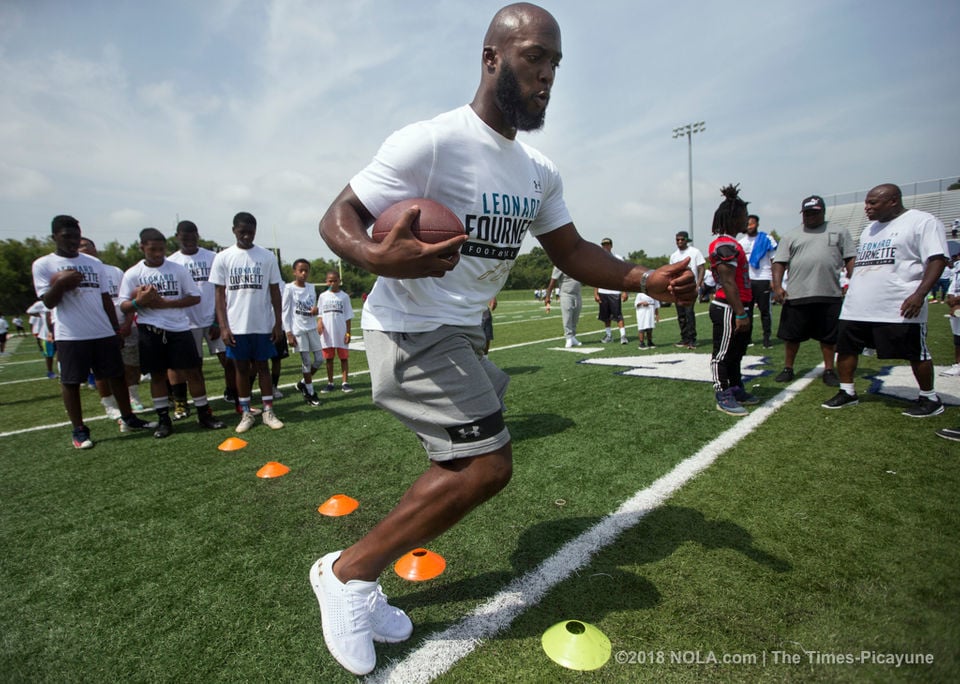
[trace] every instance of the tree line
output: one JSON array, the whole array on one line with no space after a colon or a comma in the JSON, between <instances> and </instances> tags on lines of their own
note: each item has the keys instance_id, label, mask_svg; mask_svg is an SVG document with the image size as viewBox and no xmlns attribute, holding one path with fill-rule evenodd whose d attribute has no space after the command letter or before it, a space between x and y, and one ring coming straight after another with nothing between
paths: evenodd
<instances>
[{"instance_id":1,"label":"tree line","mask_svg":"<svg viewBox=\"0 0 960 684\"><path fill-rule=\"evenodd\" d=\"M8 315L24 312L36 299L32 281L31 266L34 260L53 251L55 246L51 237L42 239L31 237L21 240L9 239L0 241L0 311ZM553 267L545 251L537 245L529 253L518 256L508 278L505 289L532 290L545 287ZM371 290L376 276L350 264L336 260L315 259L311 261L311 281L323 284L326 272L333 270L341 273L343 291L357 298ZM138 240L124 246L115 240L102 245L97 245L100 259L125 271L143 259ZM643 249L628 254L628 261L653 268L669 263L667 256L649 257ZM292 264L284 263L279 255L281 266L281 273L285 282L292 282ZM215 242L201 239L200 246L217 252L224 248ZM173 253L180 248L172 236L167 242L168 253Z\"/></svg>"}]
</instances>

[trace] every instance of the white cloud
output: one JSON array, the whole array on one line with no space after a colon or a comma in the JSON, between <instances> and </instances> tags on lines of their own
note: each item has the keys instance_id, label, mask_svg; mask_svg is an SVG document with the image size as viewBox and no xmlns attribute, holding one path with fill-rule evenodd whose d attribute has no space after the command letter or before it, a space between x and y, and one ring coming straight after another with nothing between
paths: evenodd
<instances>
[{"instance_id":1,"label":"white cloud","mask_svg":"<svg viewBox=\"0 0 960 684\"><path fill-rule=\"evenodd\" d=\"M112 227L133 227L138 231L147 225L147 216L143 211L127 208L111 211L108 216L108 225Z\"/></svg>"},{"instance_id":2,"label":"white cloud","mask_svg":"<svg viewBox=\"0 0 960 684\"><path fill-rule=\"evenodd\" d=\"M0 161L0 196L8 199L25 200L37 199L47 193L51 187L49 179L41 172L33 169L16 166Z\"/></svg>"}]
</instances>

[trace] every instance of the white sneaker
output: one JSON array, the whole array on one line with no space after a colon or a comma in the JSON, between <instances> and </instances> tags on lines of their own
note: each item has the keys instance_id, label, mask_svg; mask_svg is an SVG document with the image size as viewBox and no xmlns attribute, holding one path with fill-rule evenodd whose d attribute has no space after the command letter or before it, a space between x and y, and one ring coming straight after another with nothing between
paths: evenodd
<instances>
[{"instance_id":1,"label":"white sneaker","mask_svg":"<svg viewBox=\"0 0 960 684\"><path fill-rule=\"evenodd\" d=\"M354 580L343 583L333 574L332 565L339 558L341 551L336 551L326 555L314 563L310 571L310 581L320 606L324 640L331 654L344 668L357 675L366 675L376 667L376 657L371 619L370 603L376 593L377 582Z\"/></svg>"},{"instance_id":2,"label":"white sneaker","mask_svg":"<svg viewBox=\"0 0 960 684\"><path fill-rule=\"evenodd\" d=\"M284 395L283 394L279 387L275 387L273 391L273 398L277 400L282 399Z\"/></svg>"},{"instance_id":3,"label":"white sneaker","mask_svg":"<svg viewBox=\"0 0 960 684\"><path fill-rule=\"evenodd\" d=\"M939 375L948 377L955 376L960 376L960 364L954 364L946 369L940 372Z\"/></svg>"},{"instance_id":4,"label":"white sneaker","mask_svg":"<svg viewBox=\"0 0 960 684\"><path fill-rule=\"evenodd\" d=\"M572 337L568 337L565 342L565 348L572 348L574 345L574 341Z\"/></svg>"},{"instance_id":5,"label":"white sneaker","mask_svg":"<svg viewBox=\"0 0 960 684\"><path fill-rule=\"evenodd\" d=\"M404 641L412 635L413 623L403 610L389 604L386 596L378 582L375 590L372 594L370 602L371 626L374 641L389 643L395 643Z\"/></svg>"},{"instance_id":6,"label":"white sneaker","mask_svg":"<svg viewBox=\"0 0 960 684\"><path fill-rule=\"evenodd\" d=\"M272 409L265 409L262 414L262 422L272 429L277 430L284 427L284 423L279 419L276 416Z\"/></svg>"},{"instance_id":7,"label":"white sneaker","mask_svg":"<svg viewBox=\"0 0 960 684\"><path fill-rule=\"evenodd\" d=\"M114 406L109 406L105 405L104 408L107 417L111 420L116 421L121 418L121 413L118 407Z\"/></svg>"},{"instance_id":8,"label":"white sneaker","mask_svg":"<svg viewBox=\"0 0 960 684\"><path fill-rule=\"evenodd\" d=\"M236 433L244 433L250 429L254 426L255 422L254 416L249 412L244 412L240 422L236 428Z\"/></svg>"},{"instance_id":9,"label":"white sneaker","mask_svg":"<svg viewBox=\"0 0 960 684\"><path fill-rule=\"evenodd\" d=\"M582 346L582 344L575 336L571 338L572 345L573 347L577 347Z\"/></svg>"}]
</instances>

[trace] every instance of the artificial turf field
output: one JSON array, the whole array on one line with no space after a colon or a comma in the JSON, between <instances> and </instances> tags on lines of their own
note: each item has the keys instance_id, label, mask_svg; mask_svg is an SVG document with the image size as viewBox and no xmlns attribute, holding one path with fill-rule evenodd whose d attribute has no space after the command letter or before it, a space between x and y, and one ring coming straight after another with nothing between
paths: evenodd
<instances>
[{"instance_id":1,"label":"artificial turf field","mask_svg":"<svg viewBox=\"0 0 960 684\"><path fill-rule=\"evenodd\" d=\"M903 400L867 391L892 363L864 357L857 375L860 406L829 412L818 405L836 391L806 375L820 361L816 343L802 344L795 383L785 386L772 381L782 364L782 344L747 351L762 358L749 388L765 402L742 420L716 412L709 384L669 377L693 355L710 356L707 305L698 305L700 346L695 352L673 349L679 336L673 308L663 309L654 351L638 352L631 327L631 345L601 345L595 306L587 293L579 336L594 353L563 352L558 306L550 316L528 293L506 293L494 315L493 360L512 375L506 419L514 439L514 478L506 490L428 546L448 561L440 578L414 584L389 571L381 578L386 592L415 622L414 636L405 644L377 645L379 667L371 679L439 682L956 681L960 678L960 445L934 436L936 428L960 425L960 409L921 421L901 416ZM237 421L224 401L211 402L230 430L203 432L188 418L163 442L147 434L122 435L104 417L94 392L83 390L95 449L74 451L56 382L47 380L33 339L11 337L7 357L0 358L0 450L2 461L0 681L339 682L354 679L329 656L322 642L319 612L306 575L317 556L348 545L382 517L426 464L417 439L371 403L364 353L351 354L354 394L324 394L321 408L304 405L293 388L299 364L288 359L281 382L287 396L275 406L286 427L274 432L259 424L244 436L249 446L228 454L217 449ZM579 673L547 658L539 641L549 626L571 619L593 624L611 640L612 656L600 669ZM953 362L952 341L943 305L931 305L929 342L938 366ZM359 510L343 518L324 518L315 509L336 492L359 499ZM275 480L255 477L267 461L282 461L291 472ZM222 379L208 360L208 394L221 395ZM643 355L630 366L579 362ZM960 397L960 379L937 379L939 388ZM655 369L646 376L624 373L637 365Z\"/></svg>"}]
</instances>

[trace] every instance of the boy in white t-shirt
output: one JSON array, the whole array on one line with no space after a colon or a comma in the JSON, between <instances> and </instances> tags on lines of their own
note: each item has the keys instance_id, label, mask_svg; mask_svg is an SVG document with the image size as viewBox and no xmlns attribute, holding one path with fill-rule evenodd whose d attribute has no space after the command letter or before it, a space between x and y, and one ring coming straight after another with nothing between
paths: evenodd
<instances>
[{"instance_id":1,"label":"boy in white t-shirt","mask_svg":"<svg viewBox=\"0 0 960 684\"><path fill-rule=\"evenodd\" d=\"M950 281L944 301L949 307L950 324L954 345L954 364L939 374L943 377L960 376L960 254L955 254L951 259L952 268Z\"/></svg>"},{"instance_id":2,"label":"boy in white t-shirt","mask_svg":"<svg viewBox=\"0 0 960 684\"><path fill-rule=\"evenodd\" d=\"M216 254L208 280L215 285L215 306L221 337L227 349L227 357L233 360L236 367L238 399L242 416L236 431L243 434L256 423L251 408L251 378L254 368L258 377L263 405L262 422L272 429L281 429L284 425L275 414L273 408L274 391L268 361L277 355L276 344L283 336L280 268L276 257L272 252L254 244L257 226L256 218L248 212L240 212L233 218L233 229L237 244Z\"/></svg>"},{"instance_id":3,"label":"boy in white t-shirt","mask_svg":"<svg viewBox=\"0 0 960 684\"><path fill-rule=\"evenodd\" d=\"M168 437L173 431L168 396L168 374L176 383L183 382L188 386L196 408L200 427L207 429L223 429L225 424L214 416L208 402L204 377L201 371L201 358L193 335L187 310L200 302L200 290L186 267L165 258L166 237L156 228L146 228L140 232L140 245L144 258L125 272L118 293L119 308L128 317L137 316L140 369L151 376L151 394L154 408L158 416L158 426L153 436L159 439Z\"/></svg>"},{"instance_id":4,"label":"boy in white t-shirt","mask_svg":"<svg viewBox=\"0 0 960 684\"><path fill-rule=\"evenodd\" d=\"M337 271L328 271L326 278L328 290L320 295L318 305L320 314L317 320L317 329L322 339L322 351L326 364L328 383L321 391L328 394L336 389L333 381L334 363L334 355L340 359L342 381L341 388L342 392L353 392L348 382L349 354L349 344L351 337L351 324L353 312L349 296L341 290L341 278Z\"/></svg>"},{"instance_id":5,"label":"boy in white t-shirt","mask_svg":"<svg viewBox=\"0 0 960 684\"><path fill-rule=\"evenodd\" d=\"M635 306L637 318L637 322L639 349L654 349L655 345L652 338L652 330L659 321L659 314L660 302L646 294L642 293L637 293L635 300Z\"/></svg>"},{"instance_id":6,"label":"boy in white t-shirt","mask_svg":"<svg viewBox=\"0 0 960 684\"><path fill-rule=\"evenodd\" d=\"M322 351L322 341L317 329L316 318L318 311L315 285L307 282L310 271L310 263L304 259L297 259L293 264L294 282L288 284L284 287L282 297L282 306L284 329L289 347L299 352L303 378L296 386L303 396L305 403L316 406L321 402L314 391L313 375L319 366L318 356Z\"/></svg>"},{"instance_id":7,"label":"boy in white t-shirt","mask_svg":"<svg viewBox=\"0 0 960 684\"><path fill-rule=\"evenodd\" d=\"M84 424L79 386L86 382L91 369L96 377L109 380L121 414L119 424L121 432L156 428L156 423L145 422L133 414L124 378L124 370L120 350L119 324L113 302L107 288L107 275L100 259L80 253L81 229L78 221L72 216L60 215L53 218L51 229L56 251L33 261L32 274L36 293L45 306L55 312L54 334L61 373L62 398L73 428L72 443L76 449L88 449L94 447L89 428Z\"/></svg>"}]
</instances>

